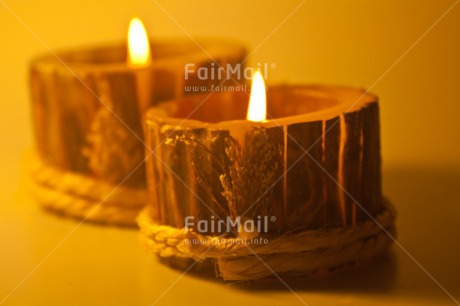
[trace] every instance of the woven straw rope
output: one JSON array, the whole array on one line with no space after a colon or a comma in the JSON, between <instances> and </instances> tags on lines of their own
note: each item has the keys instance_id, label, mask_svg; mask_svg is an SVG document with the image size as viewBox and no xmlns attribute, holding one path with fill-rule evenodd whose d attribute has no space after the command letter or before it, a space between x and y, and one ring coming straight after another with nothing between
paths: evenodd
<instances>
[{"instance_id":1,"label":"woven straw rope","mask_svg":"<svg viewBox=\"0 0 460 306\"><path fill-rule=\"evenodd\" d=\"M207 259L215 259L220 276L226 280L252 280L271 276L273 272L293 275L298 274L305 274L315 270L335 267L354 261L368 258L378 254L389 248L393 242L395 231L394 221L395 214L391 206L387 204L387 209L373 220L352 226L327 229L311 230L268 238L268 244L252 244L247 247L241 240L202 235L190 230L180 229L164 225L156 224L150 217L149 208L144 209L137 219L145 243L148 249L162 257L168 257L189 258L200 261Z\"/></svg>"},{"instance_id":2,"label":"woven straw rope","mask_svg":"<svg viewBox=\"0 0 460 306\"><path fill-rule=\"evenodd\" d=\"M80 174L61 170L46 164L37 156L30 157L30 188L33 195L43 208L69 216L94 222L127 226L136 226L135 218L146 203L146 193L144 189L135 189L124 186L118 186Z\"/></svg>"}]
</instances>

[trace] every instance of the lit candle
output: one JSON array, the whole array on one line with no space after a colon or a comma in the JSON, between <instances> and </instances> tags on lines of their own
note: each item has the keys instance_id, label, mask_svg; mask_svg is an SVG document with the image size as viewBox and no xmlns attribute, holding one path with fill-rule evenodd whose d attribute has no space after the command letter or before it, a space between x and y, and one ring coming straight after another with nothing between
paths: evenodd
<instances>
[{"instance_id":1,"label":"lit candle","mask_svg":"<svg viewBox=\"0 0 460 306\"><path fill-rule=\"evenodd\" d=\"M216 40L199 40L198 45L189 40L167 40L150 43L141 21L135 17L129 27L128 44L122 43L43 55L33 60L30 67L32 107L38 155L37 162L40 166L34 174L35 186L42 194L56 193L63 196L40 197L40 202L44 207L81 218L103 222L133 225L138 210L144 205L145 191L144 145L141 119L145 110L163 100L175 99L189 94L188 87L203 85L220 84L222 80L200 80L197 72L203 67L208 70L210 66L240 66L246 54L245 48L232 42ZM74 186L63 191L61 182L75 182L73 179L62 179L65 175L84 180L86 188ZM121 187L107 200L107 194L121 183ZM46 179L45 172L55 174L58 179ZM88 217L87 213L97 206L96 210Z\"/></svg>"},{"instance_id":2,"label":"lit candle","mask_svg":"<svg viewBox=\"0 0 460 306\"><path fill-rule=\"evenodd\" d=\"M394 215L381 194L378 98L360 89L334 86L276 86L266 92L262 76L255 73L249 103L246 93L230 92L215 94L210 97L194 96L160 104L152 108L146 115L146 137L149 147L158 149L147 159L148 205L137 220L150 249L162 257L173 257L166 262L188 267L186 259L199 260L201 269L213 268L225 280L252 280L270 276L274 273L298 276L340 266L376 255L388 249L393 242L387 233L394 234ZM191 114L190 120L182 121Z\"/></svg>"},{"instance_id":3,"label":"lit candle","mask_svg":"<svg viewBox=\"0 0 460 306\"><path fill-rule=\"evenodd\" d=\"M250 104L245 93L230 92L215 94L207 99L177 131L177 126L204 97L200 96L189 97L161 104L151 109L147 115L147 141L150 148L157 148L158 156L151 156L147 162L152 217L160 223L178 227L184 227L184 217L192 214L208 220L216 213L216 218L236 217L242 214L249 218L268 213L276 216L276 222L270 225L271 231L280 232L302 228L315 228L351 225L367 217L333 180L328 178L321 167L330 174L374 215L380 212L383 206L380 183L379 127L377 98L359 89L328 86L284 86L270 87L265 106L265 87L260 74L255 74ZM265 119L265 107L270 118Z\"/></svg>"}]
</instances>

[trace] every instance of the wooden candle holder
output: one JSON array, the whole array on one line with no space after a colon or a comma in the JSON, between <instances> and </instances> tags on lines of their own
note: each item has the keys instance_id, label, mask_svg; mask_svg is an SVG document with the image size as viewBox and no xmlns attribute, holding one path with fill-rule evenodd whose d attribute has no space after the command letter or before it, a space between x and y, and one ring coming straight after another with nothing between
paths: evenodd
<instances>
[{"instance_id":1,"label":"wooden candle holder","mask_svg":"<svg viewBox=\"0 0 460 306\"><path fill-rule=\"evenodd\" d=\"M206 100L185 123L179 124L202 100L202 96L186 97L173 102L163 103L148 111L145 131L147 144L157 152L147 159L148 191L148 206L138 220L149 247L162 257L187 258L206 262L216 260L220 276L227 280L245 280L262 278L272 274L259 260L261 256L275 272L290 275L304 274L324 268L330 268L372 256L388 248L392 242L394 213L382 196L378 98L359 89L325 86L271 86L267 93L268 120L262 123L245 121L249 98L246 93L231 92L215 94ZM228 217L234 220L239 216L244 219L255 220L261 216L270 216L268 231L248 234L234 229L234 233L199 230L196 220L205 220L208 224ZM267 239L268 245L249 244L251 251L237 243L247 237ZM186 217L191 216L195 223L184 231Z\"/></svg>"},{"instance_id":2,"label":"wooden candle holder","mask_svg":"<svg viewBox=\"0 0 460 306\"><path fill-rule=\"evenodd\" d=\"M215 67L241 64L245 57L245 49L238 44L217 40L200 40L200 44L206 52L189 40L153 41L151 48L153 56L152 63L142 67L132 67L126 63L127 55L126 44L76 50L38 57L31 62L30 71L33 116L38 156L32 164L33 190L38 200L45 208L72 216L99 222L129 225L135 225L134 218L145 203L145 169L142 163L144 155L143 133L141 119L145 110L163 100L177 99L194 92L187 91L187 86L201 86L233 84L236 77L232 75L233 80L201 80L196 72L201 67ZM190 73L187 80L184 75L184 66L189 63L194 63L195 73ZM115 185L120 187L114 191Z\"/></svg>"}]
</instances>

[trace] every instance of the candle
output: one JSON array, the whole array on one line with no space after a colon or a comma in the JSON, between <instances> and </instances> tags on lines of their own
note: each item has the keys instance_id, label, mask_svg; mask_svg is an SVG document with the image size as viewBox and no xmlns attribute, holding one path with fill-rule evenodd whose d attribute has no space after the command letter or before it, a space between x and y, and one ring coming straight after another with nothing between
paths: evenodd
<instances>
[{"instance_id":1,"label":"candle","mask_svg":"<svg viewBox=\"0 0 460 306\"><path fill-rule=\"evenodd\" d=\"M245 49L238 44L222 40L199 40L199 46L188 40L166 40L149 43L145 29L139 19L133 19L129 32L129 46L125 43L78 49L39 56L30 63L30 77L33 117L38 157L32 174L35 186L39 191L39 202L47 208L82 218L102 201L120 214L126 213L126 217L110 221L112 213L103 214L104 204L88 219L111 223L134 224L134 217L143 205L145 182L143 131L141 122L143 114L147 108L163 100L179 98L192 93L187 88L191 86L223 84L223 79L204 80L198 76L199 68L212 66L238 66L245 57ZM78 185L78 180L89 188L74 186L62 186L63 181ZM45 179L43 173L52 173L54 180ZM123 185L112 195L111 191L119 184ZM49 192L58 192L59 196L50 196ZM124 213L123 207L127 208L130 212ZM131 197L123 194L125 190ZM71 175L71 179L62 180Z\"/></svg>"},{"instance_id":2,"label":"candle","mask_svg":"<svg viewBox=\"0 0 460 306\"><path fill-rule=\"evenodd\" d=\"M261 278L271 274L254 254L259 253L275 271L281 273L304 274L320 268L329 268L372 256L388 248L392 240L385 234L393 231L393 216L381 194L379 117L377 97L360 89L336 86L306 85L291 86L285 85L269 87L265 103L265 87L261 75L255 73L249 104L246 92L225 92L214 95L205 101L183 125L177 126L203 100L203 96L192 96L160 104L152 108L146 115L145 133L148 146L158 150L147 159L148 187L148 206L139 219L139 225L153 251L164 257L173 257L175 262L183 258L217 260L217 268L224 279L241 280ZM269 244L262 246L249 242L250 248L259 247L253 254L243 246L242 239L258 237ZM163 240L176 242L166 245ZM196 242L187 241L191 236Z\"/></svg>"}]
</instances>

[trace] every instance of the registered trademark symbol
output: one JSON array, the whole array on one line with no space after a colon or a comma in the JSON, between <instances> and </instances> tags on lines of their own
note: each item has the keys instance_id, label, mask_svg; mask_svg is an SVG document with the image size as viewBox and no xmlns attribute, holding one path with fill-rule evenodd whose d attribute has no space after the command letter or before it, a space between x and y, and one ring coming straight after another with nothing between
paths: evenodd
<instances>
[{"instance_id":1,"label":"registered trademark symbol","mask_svg":"<svg viewBox=\"0 0 460 306\"><path fill-rule=\"evenodd\" d=\"M270 64L271 69L276 69L276 65L277 66L275 63L271 63L271 66ZM275 217L275 219L276 219L276 218Z\"/></svg>"},{"instance_id":2,"label":"registered trademark symbol","mask_svg":"<svg viewBox=\"0 0 460 306\"><path fill-rule=\"evenodd\" d=\"M275 222L276 220L276 216L271 216L270 219L271 222Z\"/></svg>"}]
</instances>

